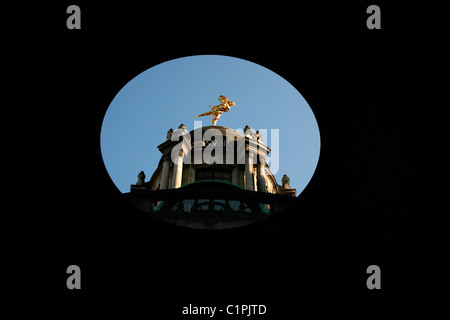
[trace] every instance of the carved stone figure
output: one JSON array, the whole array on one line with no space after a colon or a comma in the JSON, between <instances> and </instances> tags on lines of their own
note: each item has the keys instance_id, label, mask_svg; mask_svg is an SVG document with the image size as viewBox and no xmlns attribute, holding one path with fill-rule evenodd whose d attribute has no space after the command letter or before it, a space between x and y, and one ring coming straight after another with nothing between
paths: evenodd
<instances>
[{"instance_id":1,"label":"carved stone figure","mask_svg":"<svg viewBox=\"0 0 450 320\"><path fill-rule=\"evenodd\" d=\"M257 142L261 142L262 140L262 136L260 132L258 131L260 130L256 131L256 134L255 134Z\"/></svg>"},{"instance_id":2,"label":"carved stone figure","mask_svg":"<svg viewBox=\"0 0 450 320\"><path fill-rule=\"evenodd\" d=\"M231 106L235 106L235 103L226 97L222 95L220 95L218 99L220 103L221 104L214 106L210 106L211 110L208 112L206 112L196 116L194 117L199 117L211 115L213 116L212 122L213 126L215 126L221 114L229 111Z\"/></svg>"},{"instance_id":3,"label":"carved stone figure","mask_svg":"<svg viewBox=\"0 0 450 320\"><path fill-rule=\"evenodd\" d=\"M290 184L289 186L290 180L289 178L285 173L282 178L282 185L284 189L291 189Z\"/></svg>"},{"instance_id":4,"label":"carved stone figure","mask_svg":"<svg viewBox=\"0 0 450 320\"><path fill-rule=\"evenodd\" d=\"M186 126L184 124L180 124L180 125L176 131L177 133L177 135L181 136L185 134L187 131Z\"/></svg>"},{"instance_id":5,"label":"carved stone figure","mask_svg":"<svg viewBox=\"0 0 450 320\"><path fill-rule=\"evenodd\" d=\"M171 127L170 129L167 133L167 140L170 140L174 131Z\"/></svg>"},{"instance_id":6,"label":"carved stone figure","mask_svg":"<svg viewBox=\"0 0 450 320\"><path fill-rule=\"evenodd\" d=\"M254 132L252 130L247 124L244 129L244 134L245 136L256 140L256 136Z\"/></svg>"},{"instance_id":7,"label":"carved stone figure","mask_svg":"<svg viewBox=\"0 0 450 320\"><path fill-rule=\"evenodd\" d=\"M187 129L185 125L184 124L180 124L180 126L178 128L179 131L183 133L182 134L186 133Z\"/></svg>"},{"instance_id":8,"label":"carved stone figure","mask_svg":"<svg viewBox=\"0 0 450 320\"><path fill-rule=\"evenodd\" d=\"M182 137L185 133L186 135L187 130L185 125L181 123L177 130L175 130L172 134L171 139L177 140L174 138L177 138Z\"/></svg>"},{"instance_id":9,"label":"carved stone figure","mask_svg":"<svg viewBox=\"0 0 450 320\"><path fill-rule=\"evenodd\" d=\"M144 171L140 171L140 172L137 176L138 180L136 184L137 185L143 185L145 181L145 176L146 178Z\"/></svg>"}]
</instances>

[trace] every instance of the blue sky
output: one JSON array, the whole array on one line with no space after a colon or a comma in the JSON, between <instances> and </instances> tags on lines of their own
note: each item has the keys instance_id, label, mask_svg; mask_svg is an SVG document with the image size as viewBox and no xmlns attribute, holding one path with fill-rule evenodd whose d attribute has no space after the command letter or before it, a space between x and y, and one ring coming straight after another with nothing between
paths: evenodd
<instances>
[{"instance_id":1,"label":"blue sky","mask_svg":"<svg viewBox=\"0 0 450 320\"><path fill-rule=\"evenodd\" d=\"M270 129L279 129L279 170L275 177L280 185L283 174L287 174L291 181L291 187L297 189L297 195L305 188L314 173L320 153L320 138L319 129L313 113L306 101L294 87L281 77L268 69L247 60L219 55L198 55L171 60L155 66L139 74L121 89L110 104L103 121L101 133L101 151L106 168L112 180L122 193L129 192L130 184L136 184L138 172L144 170L147 182L156 168L161 156L157 146L166 140L167 131L172 127L175 131L182 122L189 131L194 129L194 121L202 121L204 126L211 125L212 116L197 118L193 116L210 110L209 105L218 105L218 95L224 95L237 104L229 112L222 114L216 125L242 130L248 124L254 132L260 129L267 129L269 138L262 141L271 148Z\"/></svg>"}]
</instances>

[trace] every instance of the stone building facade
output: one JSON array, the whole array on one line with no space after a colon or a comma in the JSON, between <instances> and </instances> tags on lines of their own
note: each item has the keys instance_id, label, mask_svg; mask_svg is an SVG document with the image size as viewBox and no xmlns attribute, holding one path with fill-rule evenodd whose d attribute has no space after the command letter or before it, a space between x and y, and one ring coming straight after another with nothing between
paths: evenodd
<instances>
[{"instance_id":1,"label":"stone building facade","mask_svg":"<svg viewBox=\"0 0 450 320\"><path fill-rule=\"evenodd\" d=\"M264 219L280 210L295 199L296 190L291 188L287 176L283 177L282 185L278 184L270 169L267 158L271 150L262 143L259 132L254 133L248 125L242 133L223 126L206 126L188 132L183 124L176 130L169 130L165 141L157 147L161 154L161 158L149 181L145 182L145 173L140 171L137 183L130 186L130 192L125 194L126 198L145 212L171 223L196 228L206 228L217 229L241 226Z\"/></svg>"}]
</instances>

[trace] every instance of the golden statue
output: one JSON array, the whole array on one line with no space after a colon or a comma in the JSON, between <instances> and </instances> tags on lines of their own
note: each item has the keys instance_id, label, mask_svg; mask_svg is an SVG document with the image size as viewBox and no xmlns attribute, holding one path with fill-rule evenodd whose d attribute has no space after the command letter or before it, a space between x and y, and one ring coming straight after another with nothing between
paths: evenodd
<instances>
[{"instance_id":1,"label":"golden statue","mask_svg":"<svg viewBox=\"0 0 450 320\"><path fill-rule=\"evenodd\" d=\"M220 95L218 99L221 104L214 106L210 106L212 109L208 112L206 112L196 116L194 117L198 117L212 115L213 117L212 122L213 126L215 126L221 114L229 111L231 106L235 106L235 103L226 97L222 95Z\"/></svg>"}]
</instances>

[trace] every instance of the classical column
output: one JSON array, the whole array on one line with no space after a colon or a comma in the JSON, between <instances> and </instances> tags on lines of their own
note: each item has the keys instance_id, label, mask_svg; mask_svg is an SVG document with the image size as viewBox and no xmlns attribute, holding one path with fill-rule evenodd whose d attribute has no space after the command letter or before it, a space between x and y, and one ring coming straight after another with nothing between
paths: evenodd
<instances>
[{"instance_id":1,"label":"classical column","mask_svg":"<svg viewBox=\"0 0 450 320\"><path fill-rule=\"evenodd\" d=\"M266 192L266 186L265 171L265 167L264 163L258 163L257 180L257 190L260 192Z\"/></svg>"},{"instance_id":2,"label":"classical column","mask_svg":"<svg viewBox=\"0 0 450 320\"><path fill-rule=\"evenodd\" d=\"M189 167L189 183L191 183L195 182L195 170L191 164Z\"/></svg>"},{"instance_id":3,"label":"classical column","mask_svg":"<svg viewBox=\"0 0 450 320\"><path fill-rule=\"evenodd\" d=\"M253 167L253 157L254 153L249 150L246 154L245 168L246 180L246 189L249 190L254 190L254 186Z\"/></svg>"},{"instance_id":4,"label":"classical column","mask_svg":"<svg viewBox=\"0 0 450 320\"><path fill-rule=\"evenodd\" d=\"M236 184L234 185L239 185L239 181L238 180L239 176L238 167L236 166L232 168L231 179L231 183Z\"/></svg>"},{"instance_id":5,"label":"classical column","mask_svg":"<svg viewBox=\"0 0 450 320\"><path fill-rule=\"evenodd\" d=\"M182 179L183 159L183 150L181 149L177 158L176 159L176 163L174 163L172 183L172 188L179 188L181 185Z\"/></svg>"},{"instance_id":6,"label":"classical column","mask_svg":"<svg viewBox=\"0 0 450 320\"><path fill-rule=\"evenodd\" d=\"M163 190L168 188L169 175L170 167L170 158L167 156L166 155L163 159L162 176L161 175L160 186L160 190Z\"/></svg>"}]
</instances>

